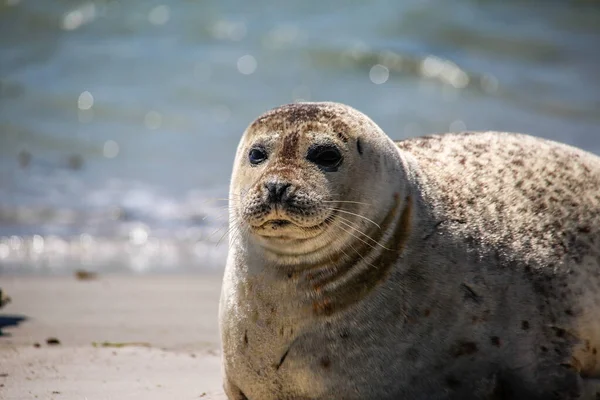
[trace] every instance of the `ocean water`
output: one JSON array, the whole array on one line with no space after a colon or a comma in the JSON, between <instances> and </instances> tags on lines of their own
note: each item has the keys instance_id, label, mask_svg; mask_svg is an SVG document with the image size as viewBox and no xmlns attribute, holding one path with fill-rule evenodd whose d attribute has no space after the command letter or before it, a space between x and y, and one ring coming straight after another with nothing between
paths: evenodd
<instances>
[{"instance_id":1,"label":"ocean water","mask_svg":"<svg viewBox=\"0 0 600 400\"><path fill-rule=\"evenodd\" d=\"M480 130L518 131L565 142L600 155L600 3L594 1L408 0L275 2L230 0L98 1L0 0L0 273L68 273L79 268L103 272L198 272L223 269L226 252L226 195L235 148L243 130L260 113L279 104L302 100L328 100L345 102L370 115L394 140L443 131Z\"/></svg>"}]
</instances>

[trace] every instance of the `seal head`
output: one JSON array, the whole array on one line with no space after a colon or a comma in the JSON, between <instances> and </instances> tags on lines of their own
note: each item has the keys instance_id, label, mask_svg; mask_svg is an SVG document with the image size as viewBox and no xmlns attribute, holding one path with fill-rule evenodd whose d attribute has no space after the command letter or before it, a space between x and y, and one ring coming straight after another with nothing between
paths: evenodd
<instances>
[{"instance_id":1,"label":"seal head","mask_svg":"<svg viewBox=\"0 0 600 400\"><path fill-rule=\"evenodd\" d=\"M342 224L349 224L361 203L369 203L381 196L365 199L364 193L381 193L381 186L385 184L382 171L386 164L394 164L395 160L388 160L382 155L395 153L381 151L378 147L394 148L394 145L376 125L364 115L353 109L333 103L297 103L276 108L262 115L248 127L238 149L232 182L230 199L236 224L242 226L250 232L249 237L266 249L286 254L306 254L328 245L335 239L334 231L353 229ZM364 181L365 187L359 192L354 187L358 175L373 177ZM360 210L363 217L361 224L372 218L364 214L366 210Z\"/></svg>"}]
</instances>

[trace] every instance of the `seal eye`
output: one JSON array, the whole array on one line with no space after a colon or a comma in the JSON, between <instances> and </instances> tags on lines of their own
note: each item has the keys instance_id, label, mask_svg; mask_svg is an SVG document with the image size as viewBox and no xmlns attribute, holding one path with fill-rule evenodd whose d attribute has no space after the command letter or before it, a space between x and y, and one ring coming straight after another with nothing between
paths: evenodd
<instances>
[{"instance_id":1,"label":"seal eye","mask_svg":"<svg viewBox=\"0 0 600 400\"><path fill-rule=\"evenodd\" d=\"M249 155L249 160L251 164L256 165L261 163L267 159L267 155L266 151L262 148L258 147L255 147L250 150Z\"/></svg>"},{"instance_id":2,"label":"seal eye","mask_svg":"<svg viewBox=\"0 0 600 400\"><path fill-rule=\"evenodd\" d=\"M328 145L326 146L316 146L310 149L309 150L307 157L308 160L316 164L324 170L329 172L333 172L337 170L342 161L342 156L340 152L335 146Z\"/></svg>"}]
</instances>

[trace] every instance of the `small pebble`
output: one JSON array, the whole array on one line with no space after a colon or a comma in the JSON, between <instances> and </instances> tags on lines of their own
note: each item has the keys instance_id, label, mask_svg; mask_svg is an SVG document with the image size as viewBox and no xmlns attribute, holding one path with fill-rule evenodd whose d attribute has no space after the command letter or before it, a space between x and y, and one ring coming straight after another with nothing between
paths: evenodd
<instances>
[{"instance_id":1,"label":"small pebble","mask_svg":"<svg viewBox=\"0 0 600 400\"><path fill-rule=\"evenodd\" d=\"M78 280L93 280L98 278L97 273L83 270L79 270L75 271L75 278Z\"/></svg>"},{"instance_id":2,"label":"small pebble","mask_svg":"<svg viewBox=\"0 0 600 400\"><path fill-rule=\"evenodd\" d=\"M46 343L49 345L60 345L60 341L56 338L52 337L46 340Z\"/></svg>"}]
</instances>

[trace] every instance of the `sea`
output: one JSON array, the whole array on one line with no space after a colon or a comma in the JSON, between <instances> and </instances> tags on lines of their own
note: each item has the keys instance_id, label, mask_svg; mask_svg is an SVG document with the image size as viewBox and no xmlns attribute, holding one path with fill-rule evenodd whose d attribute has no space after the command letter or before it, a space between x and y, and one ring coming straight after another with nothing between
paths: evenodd
<instances>
[{"instance_id":1,"label":"sea","mask_svg":"<svg viewBox=\"0 0 600 400\"><path fill-rule=\"evenodd\" d=\"M308 0L287 2L227 0L0 0L0 274L69 274L81 270L103 273L198 273L223 270L227 251L227 193L235 149L244 129L257 115L277 105L298 101L339 101L355 107L372 117L394 140L449 131L490 130L521 132L561 141L600 155L600 1L457 0Z\"/></svg>"}]
</instances>

